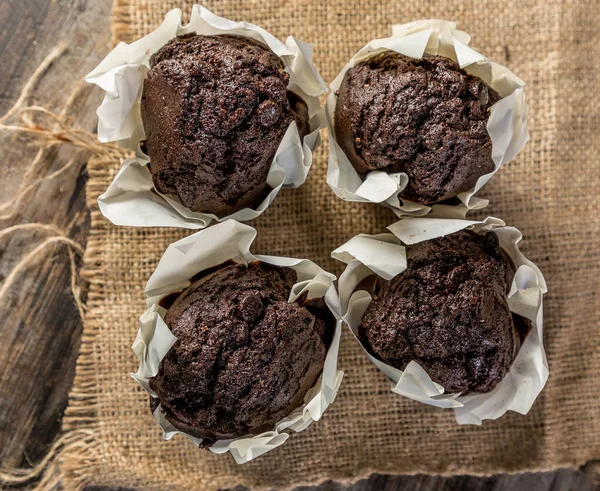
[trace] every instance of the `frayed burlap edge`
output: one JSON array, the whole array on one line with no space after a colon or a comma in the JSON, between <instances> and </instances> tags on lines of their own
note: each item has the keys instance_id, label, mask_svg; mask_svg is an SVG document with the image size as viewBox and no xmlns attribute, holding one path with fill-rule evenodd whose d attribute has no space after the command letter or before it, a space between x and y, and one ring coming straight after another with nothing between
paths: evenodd
<instances>
[{"instance_id":1,"label":"frayed burlap edge","mask_svg":"<svg viewBox=\"0 0 600 491\"><path fill-rule=\"evenodd\" d=\"M112 46L116 46L120 41L130 42L131 31L130 30L130 9L131 5L129 0L114 0L112 9L110 22L111 28L111 42Z\"/></svg>"},{"instance_id":2,"label":"frayed burlap edge","mask_svg":"<svg viewBox=\"0 0 600 491\"><path fill-rule=\"evenodd\" d=\"M94 314L94 307L103 295L103 286L101 264L102 250L98 239L99 227L103 219L96 202L96 197L102 192L106 182L110 179L106 164L114 161L115 155L94 155L88 162L88 181L86 187L87 204L90 209L91 230L83 260L83 267L81 275L89 284L87 307L87 313L84 318L80 349L76 367L76 373L72 390L69 397L69 403L64 415L63 424L63 433L68 439L58 457L60 464L59 470L63 486L67 489L79 489L98 482L98 470L106 467L101 458L101 443L98 437L102 430L97 414L97 406L99 394L97 377L93 355L96 335L101 328L101 320Z\"/></svg>"}]
</instances>

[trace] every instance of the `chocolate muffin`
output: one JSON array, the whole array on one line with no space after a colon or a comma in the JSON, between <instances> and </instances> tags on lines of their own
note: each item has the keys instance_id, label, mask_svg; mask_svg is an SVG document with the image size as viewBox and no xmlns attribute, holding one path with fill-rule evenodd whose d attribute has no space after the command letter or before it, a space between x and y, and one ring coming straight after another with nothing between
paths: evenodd
<instances>
[{"instance_id":1,"label":"chocolate muffin","mask_svg":"<svg viewBox=\"0 0 600 491\"><path fill-rule=\"evenodd\" d=\"M141 112L146 138L143 148L150 157L150 169L155 187L160 193L176 195L183 205L193 211L211 213L223 217L243 208L257 206L269 192L266 180L275 153L290 123L295 121L302 137L309 132L308 106L300 97L287 90L289 76L281 59L266 46L251 39L230 35L207 36L191 34L172 39L151 57L149 71L143 87Z\"/></svg>"},{"instance_id":2,"label":"chocolate muffin","mask_svg":"<svg viewBox=\"0 0 600 491\"><path fill-rule=\"evenodd\" d=\"M408 269L388 282L374 275L368 288L373 298L362 319L359 335L363 343L373 355L392 366L403 370L412 359L420 364L434 381L443 386L446 393L484 393L492 390L508 372L520 346L519 330L521 319L513 318L506 299L515 273L511 260L500 248L497 235L492 231L482 236L466 230L451 235L406 246Z\"/></svg>"},{"instance_id":3,"label":"chocolate muffin","mask_svg":"<svg viewBox=\"0 0 600 491\"><path fill-rule=\"evenodd\" d=\"M403 172L409 176L408 186L399 194L401 198L424 204L431 204L451 198L473 187L479 177L494 170L491 141L486 126L491 106L501 97L481 79L468 74L449 58L425 54L420 60L387 50L359 63L347 71L339 89L334 123L337 141L358 173L364 178L370 171Z\"/></svg>"},{"instance_id":4,"label":"chocolate muffin","mask_svg":"<svg viewBox=\"0 0 600 491\"><path fill-rule=\"evenodd\" d=\"M294 270L256 262L248 266L237 264L226 265L197 280L179 296L167 310L165 321L177 340L160 364L157 376L150 380L150 386L159 398L153 401L153 410L159 401L166 418L181 431L203 439L202 446L209 446L217 440L238 437L272 430L277 422L303 403L304 396L320 375L336 321L321 299L306 300L306 295L289 304L288 297L297 277Z\"/></svg>"}]
</instances>

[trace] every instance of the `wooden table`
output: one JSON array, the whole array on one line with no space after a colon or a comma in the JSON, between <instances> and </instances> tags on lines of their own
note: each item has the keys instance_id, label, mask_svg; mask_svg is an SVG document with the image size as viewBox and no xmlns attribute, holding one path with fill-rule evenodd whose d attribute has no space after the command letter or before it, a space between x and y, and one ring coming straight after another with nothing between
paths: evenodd
<instances>
[{"instance_id":1,"label":"wooden table","mask_svg":"<svg viewBox=\"0 0 600 491\"><path fill-rule=\"evenodd\" d=\"M0 372L0 465L26 468L41 459L60 432L61 420L73 379L78 347L82 330L80 318L71 294L69 260L64 248L51 246L40 262L24 271L6 297L0 300ZM109 49L109 18L111 2L107 0L1 0L0 9L0 115L4 114L16 100L23 86L39 64L55 46L66 41L68 51L51 68L35 90L34 102L53 110L59 110L77 80L94 67ZM53 224L67 232L68 236L84 246L89 230L89 213L85 205L85 160L81 158L75 166L56 178L42 183L19 204L13 217L0 220L0 230L17 224L36 223ZM594 488L592 464L579 471L567 470L545 473L483 478L466 476L447 478L431 476L374 476L351 487L355 490L445 489L548 490L586 490ZM22 136L0 135L0 205L13 198L36 153ZM45 238L45 233L23 229L0 239L0 282L5 280L19 260ZM95 125L95 110L102 96L99 90L88 89L73 108L76 124L91 131ZM48 175L63 166L70 156L63 151L50 150L40 161L37 176ZM339 490L347 488L335 483L325 483L319 490Z\"/></svg>"}]
</instances>

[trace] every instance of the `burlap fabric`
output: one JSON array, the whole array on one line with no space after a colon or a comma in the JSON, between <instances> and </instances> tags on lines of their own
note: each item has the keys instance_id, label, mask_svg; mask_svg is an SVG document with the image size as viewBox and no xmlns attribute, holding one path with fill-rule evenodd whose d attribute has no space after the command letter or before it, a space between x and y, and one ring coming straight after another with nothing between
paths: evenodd
<instances>
[{"instance_id":1,"label":"burlap fabric","mask_svg":"<svg viewBox=\"0 0 600 491\"><path fill-rule=\"evenodd\" d=\"M204 3L217 14L261 25L282 39L291 34L315 45L315 62L326 81L332 79L349 57L370 39L388 35L391 24L422 18L454 19L473 36L473 47L512 69L528 83L531 141L517 159L501 170L481 194L492 201L488 212L521 229L526 237L522 250L542 268L549 285L545 314L545 341L550 368L549 382L527 417L512 413L478 427L456 425L452 411L433 408L392 394L383 375L370 364L348 332L343 336L339 365L347 373L337 399L322 419L275 451L240 467L227 455L218 456L198 449L181 436L166 443L149 411L147 396L127 375L137 367L130 347L137 329L137 318L144 308L143 287L167 245L190 232L184 230L116 228L100 216L95 201L113 177L119 164L89 162L88 198L92 209L92 230L85 260L91 291L76 379L63 429L78 443L64 449L60 462L65 485L102 484L153 489L213 489L241 484L253 487L281 488L328 479L351 481L373 473L457 473L486 474L577 466L600 456L600 376L600 206L596 196L600 187L599 48L600 10L595 0L405 1L351 0L265 1L231 0ZM298 190L283 190L265 214L251 223L259 230L254 252L310 258L338 275L342 266L330 258L330 251L359 232L377 233L395 220L393 214L375 205L348 203L338 200L326 185L326 144L318 153L306 184ZM169 9L180 6L189 15L191 0L115 0L113 26L116 38L130 42L155 28Z\"/></svg>"}]
</instances>

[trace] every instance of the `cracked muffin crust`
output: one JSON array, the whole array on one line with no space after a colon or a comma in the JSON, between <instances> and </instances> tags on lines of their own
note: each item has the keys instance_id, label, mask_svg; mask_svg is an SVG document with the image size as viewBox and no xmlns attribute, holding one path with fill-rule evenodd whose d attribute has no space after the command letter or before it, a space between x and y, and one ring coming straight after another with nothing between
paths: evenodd
<instances>
[{"instance_id":1,"label":"cracked muffin crust","mask_svg":"<svg viewBox=\"0 0 600 491\"><path fill-rule=\"evenodd\" d=\"M373 298L363 317L359 332L360 339L370 352L386 363L402 370L414 359L434 381L443 386L446 393L488 392L492 390L508 372L520 345L519 326L520 319L514 318L509 309L507 298L515 271L512 262L500 248L497 235L492 232L482 235L467 231L461 231L447 236L406 246L408 269L388 282L377 276L369 276L367 289Z\"/></svg>"},{"instance_id":2,"label":"cracked muffin crust","mask_svg":"<svg viewBox=\"0 0 600 491\"><path fill-rule=\"evenodd\" d=\"M491 156L492 146L486 126L491 106L501 97L481 79L468 74L449 58L425 54L421 59L411 58L392 51L386 51L361 62L347 71L339 89L334 121L336 139L354 167L363 178L371 171L404 172L410 177L407 187L400 193L400 197L422 204L431 204L451 198L473 187L479 177L493 171L495 167Z\"/></svg>"},{"instance_id":3,"label":"cracked muffin crust","mask_svg":"<svg viewBox=\"0 0 600 491\"><path fill-rule=\"evenodd\" d=\"M257 207L269 191L266 180L275 153L290 123L295 120L301 137L309 132L308 106L300 97L287 90L289 76L281 59L266 46L254 40L234 35L205 36L192 33L172 39L152 56L142 95L141 112L146 138L144 145L150 160L150 169L155 187L160 193L176 195L183 205L193 211L211 213L223 217L246 207Z\"/></svg>"},{"instance_id":4,"label":"cracked muffin crust","mask_svg":"<svg viewBox=\"0 0 600 491\"><path fill-rule=\"evenodd\" d=\"M226 265L197 280L181 294L168 309L164 322L178 339L159 365L158 375L150 380L150 386L159 398L151 400L153 412L159 402L166 418L180 430L203 439L203 446L209 446L217 440L237 437L272 430L277 422L303 403L304 396L314 384L321 373L335 321L321 298L308 300L305 294L290 304L287 299L296 280L296 272L289 268L282 268L259 262L247 266L239 264Z\"/></svg>"}]
</instances>

